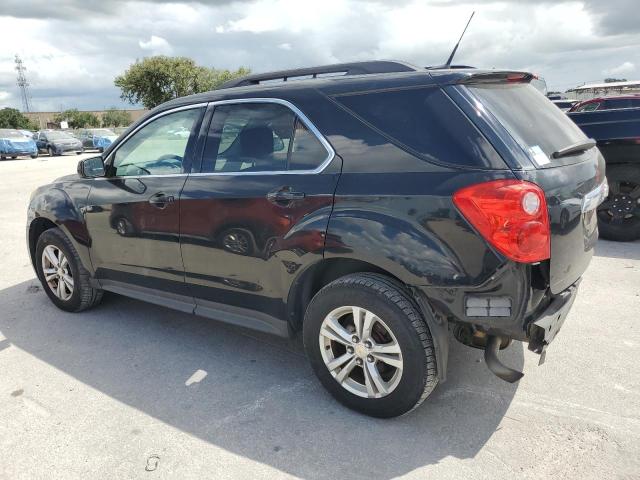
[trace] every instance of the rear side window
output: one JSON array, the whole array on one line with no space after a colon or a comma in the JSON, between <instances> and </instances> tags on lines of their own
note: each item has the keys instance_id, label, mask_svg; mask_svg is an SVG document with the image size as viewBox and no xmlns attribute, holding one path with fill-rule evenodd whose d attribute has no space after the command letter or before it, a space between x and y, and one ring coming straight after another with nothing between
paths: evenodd
<instances>
[{"instance_id":1,"label":"rear side window","mask_svg":"<svg viewBox=\"0 0 640 480\"><path fill-rule=\"evenodd\" d=\"M524 150L532 154L538 165L548 163L548 159L537 160L542 153L548 157L555 151L586 139L585 135L569 117L556 107L530 85L522 84L504 84L496 85L480 84L468 87L475 96L500 122L517 142L522 146Z\"/></svg>"},{"instance_id":2,"label":"rear side window","mask_svg":"<svg viewBox=\"0 0 640 480\"><path fill-rule=\"evenodd\" d=\"M244 103L220 105L215 108L203 156L202 172L213 173L265 172L301 170L314 170L328 158L329 152L314 133L310 131L296 114L286 106L274 103L261 102L259 103Z\"/></svg>"},{"instance_id":3,"label":"rear side window","mask_svg":"<svg viewBox=\"0 0 640 480\"><path fill-rule=\"evenodd\" d=\"M610 99L604 101L604 109L609 110L616 109L631 108L631 99Z\"/></svg>"},{"instance_id":4,"label":"rear side window","mask_svg":"<svg viewBox=\"0 0 640 480\"><path fill-rule=\"evenodd\" d=\"M484 137L440 88L420 88L416 89L399 90L336 96L336 100L358 117L392 141L415 155L432 162L459 166L481 168L493 168L497 165L504 169L504 164L493 148Z\"/></svg>"}]
</instances>

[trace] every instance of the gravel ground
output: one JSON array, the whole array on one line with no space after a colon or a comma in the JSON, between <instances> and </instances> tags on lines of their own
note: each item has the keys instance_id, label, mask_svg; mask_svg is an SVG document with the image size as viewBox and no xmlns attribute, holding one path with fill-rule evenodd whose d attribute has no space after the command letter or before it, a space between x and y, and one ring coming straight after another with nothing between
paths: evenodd
<instances>
[{"instance_id":1,"label":"gravel ground","mask_svg":"<svg viewBox=\"0 0 640 480\"><path fill-rule=\"evenodd\" d=\"M518 342L502 355L507 364L524 369L525 376L516 386L499 381L483 365L482 352L452 343L447 382L440 385L422 407L407 416L390 420L374 420L344 409L325 393L307 366L300 343L261 335L110 294L98 308L81 314L67 314L53 307L33 275L25 243L25 218L29 194L36 186L73 171L79 157L46 158L0 162L0 239L0 479L66 478L270 478L384 479L395 478L482 479L511 478L640 479L640 242L621 244L601 241L571 313L542 366L537 367L537 358Z\"/></svg>"}]
</instances>

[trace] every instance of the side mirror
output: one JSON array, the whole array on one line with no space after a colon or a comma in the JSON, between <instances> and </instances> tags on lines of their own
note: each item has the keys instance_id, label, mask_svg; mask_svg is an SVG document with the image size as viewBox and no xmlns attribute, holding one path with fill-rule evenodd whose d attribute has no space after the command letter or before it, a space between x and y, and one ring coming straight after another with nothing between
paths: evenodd
<instances>
[{"instance_id":1,"label":"side mirror","mask_svg":"<svg viewBox=\"0 0 640 480\"><path fill-rule=\"evenodd\" d=\"M92 178L101 177L105 175L105 167L103 159L101 156L96 156L79 161L78 165L77 170L78 175L83 178Z\"/></svg>"}]
</instances>

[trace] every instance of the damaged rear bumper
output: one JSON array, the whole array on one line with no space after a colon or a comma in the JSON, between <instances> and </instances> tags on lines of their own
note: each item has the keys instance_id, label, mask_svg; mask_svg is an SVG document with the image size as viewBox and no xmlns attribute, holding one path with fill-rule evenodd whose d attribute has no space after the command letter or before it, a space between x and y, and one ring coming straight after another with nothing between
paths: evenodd
<instances>
[{"instance_id":1,"label":"damaged rear bumper","mask_svg":"<svg viewBox=\"0 0 640 480\"><path fill-rule=\"evenodd\" d=\"M528 349L539 354L544 354L547 347L555 338L562 326L576 298L580 281L578 281L562 292L554 297L551 302L538 318L530 323L528 328L529 344ZM545 360L542 357L541 361Z\"/></svg>"}]
</instances>

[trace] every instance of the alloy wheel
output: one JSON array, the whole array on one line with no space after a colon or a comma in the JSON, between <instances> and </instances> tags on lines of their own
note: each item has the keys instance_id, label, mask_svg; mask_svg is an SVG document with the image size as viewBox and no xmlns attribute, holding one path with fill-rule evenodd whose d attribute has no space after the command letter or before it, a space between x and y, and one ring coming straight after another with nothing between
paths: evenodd
<instances>
[{"instance_id":1,"label":"alloy wheel","mask_svg":"<svg viewBox=\"0 0 640 480\"><path fill-rule=\"evenodd\" d=\"M384 321L367 309L356 306L343 306L331 311L322 322L319 335L319 342L323 360L330 373L341 386L355 395L366 398L381 398L391 393L399 384L403 369L403 360L400 346L394 334Z\"/></svg>"},{"instance_id":2,"label":"alloy wheel","mask_svg":"<svg viewBox=\"0 0 640 480\"><path fill-rule=\"evenodd\" d=\"M74 282L72 272L68 260L62 250L53 245L49 245L44 248L42 255L42 270L47 284L51 291L61 300L66 301L70 299L73 294L74 288Z\"/></svg>"}]
</instances>

